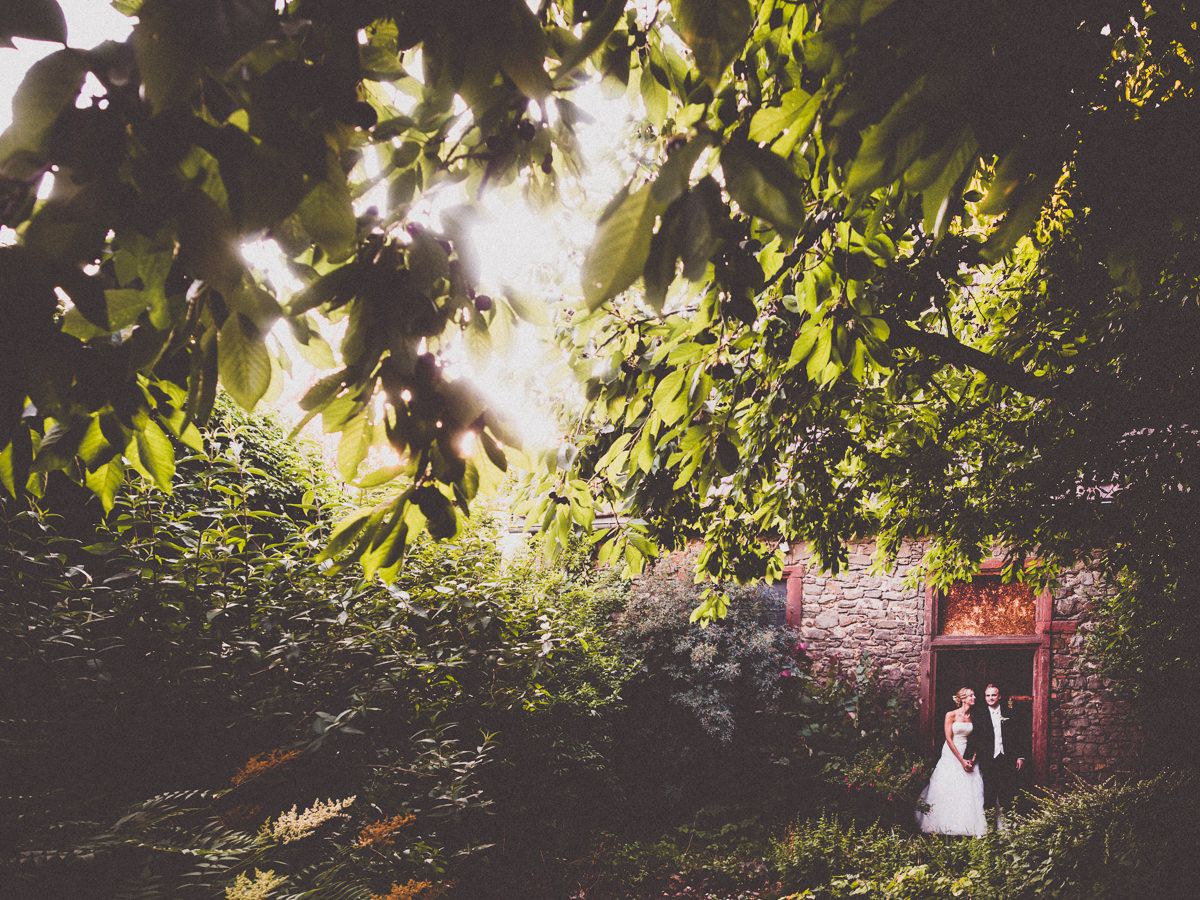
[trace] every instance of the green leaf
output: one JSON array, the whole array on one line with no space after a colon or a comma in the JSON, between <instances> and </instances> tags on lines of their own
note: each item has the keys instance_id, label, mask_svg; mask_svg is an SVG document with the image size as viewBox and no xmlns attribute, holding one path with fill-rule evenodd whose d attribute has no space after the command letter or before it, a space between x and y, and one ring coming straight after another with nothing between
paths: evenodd
<instances>
[{"instance_id":1,"label":"green leaf","mask_svg":"<svg viewBox=\"0 0 1200 900\"><path fill-rule=\"evenodd\" d=\"M188 422L184 428L180 431L179 439L184 445L198 453L204 453L204 444L203 437L201 433L194 423Z\"/></svg>"},{"instance_id":2,"label":"green leaf","mask_svg":"<svg viewBox=\"0 0 1200 900\"><path fill-rule=\"evenodd\" d=\"M86 59L75 50L60 50L38 61L30 67L12 99L12 124L0 139L0 164L6 162L9 157L22 151L41 156L44 143L52 126L62 111L73 104L82 86L87 70Z\"/></svg>"},{"instance_id":3,"label":"green leaf","mask_svg":"<svg viewBox=\"0 0 1200 900\"><path fill-rule=\"evenodd\" d=\"M951 201L959 192L961 186L972 173L979 147L967 129L961 137L948 142L949 152L926 167L930 173L938 170L926 184L921 176L925 174L915 163L905 175L905 187L916 191L915 184L922 184L923 228L927 234L939 239L944 234L950 219Z\"/></svg>"},{"instance_id":4,"label":"green leaf","mask_svg":"<svg viewBox=\"0 0 1200 900\"><path fill-rule=\"evenodd\" d=\"M584 263L582 277L584 296L589 308L596 308L630 286L642 272L649 255L650 243L655 222L662 206L654 199L652 185L648 184L631 193L627 193L601 221Z\"/></svg>"},{"instance_id":5,"label":"green leaf","mask_svg":"<svg viewBox=\"0 0 1200 900\"><path fill-rule=\"evenodd\" d=\"M478 435L486 455L493 465L501 471L507 471L508 462L505 453L493 437L486 430L479 430Z\"/></svg>"},{"instance_id":6,"label":"green leaf","mask_svg":"<svg viewBox=\"0 0 1200 900\"><path fill-rule=\"evenodd\" d=\"M118 331L136 323L141 314L149 308L152 298L147 291L129 289L112 289L104 292L108 316L108 331Z\"/></svg>"},{"instance_id":7,"label":"green leaf","mask_svg":"<svg viewBox=\"0 0 1200 900\"><path fill-rule=\"evenodd\" d=\"M350 192L343 176L335 182L324 180L319 181L299 204L298 213L301 224L312 240L322 248L332 261L337 262L347 259L353 252L356 235L356 224Z\"/></svg>"},{"instance_id":8,"label":"green leaf","mask_svg":"<svg viewBox=\"0 0 1200 900\"><path fill-rule=\"evenodd\" d=\"M45 472L66 468L71 465L78 454L79 448L88 427L88 419L72 418L62 422L56 422L39 443L33 467L35 472Z\"/></svg>"},{"instance_id":9,"label":"green leaf","mask_svg":"<svg viewBox=\"0 0 1200 900\"><path fill-rule=\"evenodd\" d=\"M442 492L432 485L427 485L413 491L413 499L428 522L428 530L431 537L439 540L451 537L457 532L457 516L451 502Z\"/></svg>"},{"instance_id":10,"label":"green leaf","mask_svg":"<svg viewBox=\"0 0 1200 900\"><path fill-rule=\"evenodd\" d=\"M886 342L890 334L890 327L884 319L878 317L868 316L861 319L862 323L866 326L868 332L872 337L881 342Z\"/></svg>"},{"instance_id":11,"label":"green leaf","mask_svg":"<svg viewBox=\"0 0 1200 900\"><path fill-rule=\"evenodd\" d=\"M808 359L816 343L821 329L809 321L801 330L793 343L787 363L787 368L791 369Z\"/></svg>"},{"instance_id":12,"label":"green leaf","mask_svg":"<svg viewBox=\"0 0 1200 900\"><path fill-rule=\"evenodd\" d=\"M754 22L753 14L747 0L672 0L671 4L678 32L693 52L700 72L711 85L715 86L728 65L740 54Z\"/></svg>"},{"instance_id":13,"label":"green leaf","mask_svg":"<svg viewBox=\"0 0 1200 900\"><path fill-rule=\"evenodd\" d=\"M394 577L408 544L410 526L406 519L410 518L407 497L401 496L393 506L394 512L387 520L380 523L371 535L371 546L361 557L364 578L370 579L377 575L385 582L390 582Z\"/></svg>"},{"instance_id":14,"label":"green leaf","mask_svg":"<svg viewBox=\"0 0 1200 900\"><path fill-rule=\"evenodd\" d=\"M408 471L408 467L400 465L381 468L369 473L354 483L354 486L363 489L370 489L382 486L394 480Z\"/></svg>"},{"instance_id":15,"label":"green leaf","mask_svg":"<svg viewBox=\"0 0 1200 900\"><path fill-rule=\"evenodd\" d=\"M23 496L32 465L33 451L30 431L21 423L14 430L12 440L0 453L0 482L11 496L18 498Z\"/></svg>"},{"instance_id":16,"label":"green leaf","mask_svg":"<svg viewBox=\"0 0 1200 900\"><path fill-rule=\"evenodd\" d=\"M653 184L652 191L654 201L665 208L686 192L690 185L690 174L703 151L714 144L715 140L711 135L703 134L691 139L670 151Z\"/></svg>"},{"instance_id":17,"label":"green leaf","mask_svg":"<svg viewBox=\"0 0 1200 900\"><path fill-rule=\"evenodd\" d=\"M0 47L12 47L11 38L16 37L66 44L67 38L67 30L65 18L56 0L16 0L16 2L2 4L3 16L0 20Z\"/></svg>"},{"instance_id":18,"label":"green leaf","mask_svg":"<svg viewBox=\"0 0 1200 900\"><path fill-rule=\"evenodd\" d=\"M706 627L714 621L725 618L728 612L729 600L725 593L709 588L702 596L702 601L692 612L689 618L690 623L699 623L702 627Z\"/></svg>"},{"instance_id":19,"label":"green leaf","mask_svg":"<svg viewBox=\"0 0 1200 900\"><path fill-rule=\"evenodd\" d=\"M361 272L358 266L351 264L340 267L320 278L292 298L288 305L288 315L295 317L328 302L335 307L342 305L356 292L361 280Z\"/></svg>"},{"instance_id":20,"label":"green leaf","mask_svg":"<svg viewBox=\"0 0 1200 900\"><path fill-rule=\"evenodd\" d=\"M92 182L70 195L53 197L42 206L26 228L24 244L27 250L55 266L76 266L97 258L103 250L113 203L118 200L110 183Z\"/></svg>"},{"instance_id":21,"label":"green leaf","mask_svg":"<svg viewBox=\"0 0 1200 900\"><path fill-rule=\"evenodd\" d=\"M595 15L591 23L580 39L562 59L562 63L555 76L560 79L601 48L621 18L626 5L625 0L607 0L605 7L599 14Z\"/></svg>"},{"instance_id":22,"label":"green leaf","mask_svg":"<svg viewBox=\"0 0 1200 900\"><path fill-rule=\"evenodd\" d=\"M1038 220L1045 204L1053 191L1054 178L1043 178L1024 188L1020 202L1003 217L980 250L980 255L985 262L996 263L1016 245L1019 240L1032 229Z\"/></svg>"},{"instance_id":23,"label":"green leaf","mask_svg":"<svg viewBox=\"0 0 1200 900\"><path fill-rule=\"evenodd\" d=\"M359 467L365 458L373 441L374 431L373 425L364 413L352 419L343 429L337 452L337 467L344 481L350 482L355 479Z\"/></svg>"},{"instance_id":24,"label":"green leaf","mask_svg":"<svg viewBox=\"0 0 1200 900\"><path fill-rule=\"evenodd\" d=\"M777 142L772 149L783 157L789 156L797 144L806 137L811 129L820 106L820 93L813 95L796 86L782 96L780 107L761 107L750 120L749 139L757 143Z\"/></svg>"},{"instance_id":25,"label":"green leaf","mask_svg":"<svg viewBox=\"0 0 1200 900\"><path fill-rule=\"evenodd\" d=\"M85 342L109 334L108 329L100 327L94 324L83 315L77 306L66 311L63 316L61 326L62 332Z\"/></svg>"},{"instance_id":26,"label":"green leaf","mask_svg":"<svg viewBox=\"0 0 1200 900\"><path fill-rule=\"evenodd\" d=\"M687 373L685 369L675 369L660 381L656 387L653 395L652 406L664 423L670 426L680 419L686 409L686 396L684 392L684 380Z\"/></svg>"},{"instance_id":27,"label":"green leaf","mask_svg":"<svg viewBox=\"0 0 1200 900\"><path fill-rule=\"evenodd\" d=\"M721 244L721 227L728 219L728 212L722 201L719 188L712 176L705 176L683 199L680 214L684 224L680 253L683 263L683 276L691 281L698 281L703 277L708 263Z\"/></svg>"},{"instance_id":28,"label":"green leaf","mask_svg":"<svg viewBox=\"0 0 1200 900\"><path fill-rule=\"evenodd\" d=\"M271 370L270 357L262 337L255 326L240 313L232 313L226 320L220 330L218 341L218 363L221 383L234 399L245 409L252 410L265 393L271 381Z\"/></svg>"},{"instance_id":29,"label":"green leaf","mask_svg":"<svg viewBox=\"0 0 1200 900\"><path fill-rule=\"evenodd\" d=\"M649 256L643 271L646 301L657 311L661 311L669 288L676 276L677 262L681 253L686 225L681 214L683 203L676 203L664 214L661 226L651 239Z\"/></svg>"},{"instance_id":30,"label":"green leaf","mask_svg":"<svg viewBox=\"0 0 1200 900\"><path fill-rule=\"evenodd\" d=\"M914 162L936 148L937 130L929 126L932 115L929 82L924 82L911 88L893 104L882 120L866 129L863 133L861 145L846 173L844 186L847 194L863 196L896 180Z\"/></svg>"},{"instance_id":31,"label":"green leaf","mask_svg":"<svg viewBox=\"0 0 1200 900\"><path fill-rule=\"evenodd\" d=\"M364 528L375 512L375 510L368 508L358 510L341 520L334 528L325 546L316 558L317 562L321 562L334 559L362 534Z\"/></svg>"},{"instance_id":32,"label":"green leaf","mask_svg":"<svg viewBox=\"0 0 1200 900\"><path fill-rule=\"evenodd\" d=\"M103 433L100 416L93 416L78 448L78 454L88 470L93 470L107 463L120 452L120 448L112 446Z\"/></svg>"},{"instance_id":33,"label":"green leaf","mask_svg":"<svg viewBox=\"0 0 1200 900\"><path fill-rule=\"evenodd\" d=\"M188 382L187 413L192 420L201 423L206 421L214 405L218 379L218 351L217 330L215 325L210 325L200 336L192 353L192 362Z\"/></svg>"},{"instance_id":34,"label":"green leaf","mask_svg":"<svg viewBox=\"0 0 1200 900\"><path fill-rule=\"evenodd\" d=\"M283 316L283 310L274 296L265 290L250 277L244 276L236 289L229 292L226 299L230 307L243 314L262 332L267 332Z\"/></svg>"},{"instance_id":35,"label":"green leaf","mask_svg":"<svg viewBox=\"0 0 1200 900\"><path fill-rule=\"evenodd\" d=\"M223 293L231 294L239 288L244 270L244 265L238 247L238 236L226 211L203 190L197 188L189 191L182 204L178 222L180 260L190 274L219 288Z\"/></svg>"},{"instance_id":36,"label":"green leaf","mask_svg":"<svg viewBox=\"0 0 1200 900\"><path fill-rule=\"evenodd\" d=\"M806 185L796 174L789 163L777 155L748 142L734 139L721 151L721 164L729 194L745 212L769 222L782 234L790 237L795 235L803 225L806 215L803 199L806 192Z\"/></svg>"},{"instance_id":37,"label":"green leaf","mask_svg":"<svg viewBox=\"0 0 1200 900\"><path fill-rule=\"evenodd\" d=\"M639 81L639 90L648 121L657 129L661 129L667 118L670 93L653 77L647 69L643 69Z\"/></svg>"},{"instance_id":38,"label":"green leaf","mask_svg":"<svg viewBox=\"0 0 1200 900\"><path fill-rule=\"evenodd\" d=\"M125 479L125 466L122 460L118 457L101 466L94 471L85 472L85 484L100 501L105 512L111 512L116 493Z\"/></svg>"},{"instance_id":39,"label":"green leaf","mask_svg":"<svg viewBox=\"0 0 1200 900\"><path fill-rule=\"evenodd\" d=\"M138 457L144 467L151 475L155 484L164 491L170 491L176 467L174 448L169 437L155 421L149 419L143 427L135 431L135 437Z\"/></svg>"},{"instance_id":40,"label":"green leaf","mask_svg":"<svg viewBox=\"0 0 1200 900\"><path fill-rule=\"evenodd\" d=\"M715 450L717 462L725 473L731 473L737 469L741 459L740 452L732 440L727 435L723 434L718 437Z\"/></svg>"},{"instance_id":41,"label":"green leaf","mask_svg":"<svg viewBox=\"0 0 1200 900\"><path fill-rule=\"evenodd\" d=\"M545 35L537 19L523 0L512 0L509 4L507 33L500 49L500 67L524 95L540 102L548 98L552 87L550 78L544 67L546 52Z\"/></svg>"},{"instance_id":42,"label":"green leaf","mask_svg":"<svg viewBox=\"0 0 1200 900\"><path fill-rule=\"evenodd\" d=\"M832 349L832 327L819 327L814 350L807 360L806 371L807 377L811 380L816 381L829 361Z\"/></svg>"},{"instance_id":43,"label":"green leaf","mask_svg":"<svg viewBox=\"0 0 1200 900\"><path fill-rule=\"evenodd\" d=\"M308 389L299 402L299 406L306 411L313 411L323 407L336 396L349 375L343 370L322 377Z\"/></svg>"},{"instance_id":44,"label":"green leaf","mask_svg":"<svg viewBox=\"0 0 1200 900\"><path fill-rule=\"evenodd\" d=\"M132 42L145 93L155 113L183 104L196 92L202 63L195 47L180 43L180 36L192 32L191 24L187 19L193 12L182 4L155 3L140 9L138 24L134 27Z\"/></svg>"}]
</instances>

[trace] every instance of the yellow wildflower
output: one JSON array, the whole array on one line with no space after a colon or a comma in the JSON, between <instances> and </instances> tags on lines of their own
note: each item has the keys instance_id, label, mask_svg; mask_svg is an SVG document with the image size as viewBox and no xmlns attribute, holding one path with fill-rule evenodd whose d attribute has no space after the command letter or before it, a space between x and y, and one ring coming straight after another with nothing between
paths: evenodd
<instances>
[{"instance_id":1,"label":"yellow wildflower","mask_svg":"<svg viewBox=\"0 0 1200 900\"><path fill-rule=\"evenodd\" d=\"M271 837L277 841L287 843L299 840L309 835L324 823L334 818L348 817L341 811L354 803L356 795L339 801L317 801L302 813L298 811L298 806L294 805L291 810L282 814L270 825L268 830Z\"/></svg>"},{"instance_id":2,"label":"yellow wildflower","mask_svg":"<svg viewBox=\"0 0 1200 900\"><path fill-rule=\"evenodd\" d=\"M262 871L256 869L252 880L246 873L242 873L237 876L233 885L227 888L225 892L226 900L267 900L273 891L287 880L286 877L277 875L273 870Z\"/></svg>"}]
</instances>

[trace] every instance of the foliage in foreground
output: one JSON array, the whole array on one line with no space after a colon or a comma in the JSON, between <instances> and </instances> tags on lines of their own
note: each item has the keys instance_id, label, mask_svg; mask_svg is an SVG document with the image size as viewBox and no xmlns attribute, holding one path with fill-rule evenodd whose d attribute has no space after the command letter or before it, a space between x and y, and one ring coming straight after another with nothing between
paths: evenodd
<instances>
[{"instance_id":1,"label":"foliage in foreground","mask_svg":"<svg viewBox=\"0 0 1200 900\"><path fill-rule=\"evenodd\" d=\"M950 897L1002 900L1041 897L1191 897L1200 864L1182 849L1197 826L1197 784L1194 776L1170 773L1148 779L1076 786L1026 799L1026 810L1010 817L1008 830L976 840L914 834L911 813L904 825L892 826L856 817L833 796L821 812L779 829L759 819L739 820L720 808L656 840L623 843L609 836L598 844L590 873L582 879L580 897L686 897L720 900L778 897L813 900L852 897L884 897L896 900L939 900Z\"/></svg>"},{"instance_id":2,"label":"foliage in foreground","mask_svg":"<svg viewBox=\"0 0 1200 900\"><path fill-rule=\"evenodd\" d=\"M285 320L322 374L301 405L341 437L340 465L354 480L373 445L395 449L398 463L373 475L396 490L343 522L330 553L389 577L417 534L452 535L511 434L475 393L440 364L462 335L483 346L526 312L519 298L479 296L466 232L471 208L452 209L439 233L411 217L441 189L521 180L533 197L550 198L578 172L576 90L598 75L642 101L656 153L604 211L581 287L591 314L570 317L567 340L580 352L591 406L575 463L553 474L538 516L559 538L613 506L631 526L604 535L601 551L636 568L655 550L703 533L708 545L698 571L721 582L778 572L780 556L758 539L769 530L808 540L830 566L843 560L847 536L874 529L891 548L907 533L933 536L929 572L942 581L968 573L996 539L1010 550L1014 575L1034 548L1048 566L1108 547L1110 574L1128 584L1103 645L1142 677L1143 697L1191 704L1200 694L1195 639L1197 422L1196 189L1186 148L1196 130L1197 45L1194 10L1183 2L987 3L967 11L952 3L757 0L632 2L454 0L443 3L122 0L137 23L129 41L55 52L30 69L0 144L0 218L18 238L1 250L0 481L9 495L42 491L48 472L68 474L109 505L131 469L166 488L178 462L173 436L193 444L221 385L252 407L280 376L271 330ZM307 288L285 299L239 256L239 243L266 235L275 241ZM68 39L54 0L31 0L0 24L0 38ZM368 186L363 157L381 154L389 208L355 211L354 196ZM318 319L347 324L338 360L319 334ZM78 96L89 78L106 95L92 104ZM36 199L49 172L55 189Z\"/></svg>"},{"instance_id":3,"label":"foliage in foreground","mask_svg":"<svg viewBox=\"0 0 1200 900\"><path fill-rule=\"evenodd\" d=\"M325 473L288 445L277 428L227 410L206 451L182 458L175 495L131 484L106 516L64 482L51 482L57 514L31 509L4 509L3 588L16 601L2 605L5 705L37 716L5 723L4 762L16 794L4 805L3 880L29 896L76 895L99 884L145 896L253 895L257 879L285 878L288 894L365 896L424 881L436 886L451 867L462 878L487 844L506 840L512 856L552 841L585 796L603 793L604 710L617 702L627 667L600 635L621 585L585 565L552 571L530 559L505 566L492 531L473 532L452 544L414 546L404 577L390 588L323 570L316 557L329 519ZM515 836L503 824L517 820L529 825Z\"/></svg>"},{"instance_id":4,"label":"foliage in foreground","mask_svg":"<svg viewBox=\"0 0 1200 900\"><path fill-rule=\"evenodd\" d=\"M1009 816L1008 829L978 841L917 835L874 825L864 828L829 814L793 826L771 847L774 864L787 886L804 889L795 897L818 898L869 896L896 898L935 898L949 896L989 898L1061 897L1065 898L1150 896L1180 898L1193 895L1200 864L1193 854L1179 852L1199 825L1196 778L1172 773L1145 780L1084 785L1043 793L1032 800L1028 810Z\"/></svg>"},{"instance_id":5,"label":"foliage in foreground","mask_svg":"<svg viewBox=\"0 0 1200 900\"><path fill-rule=\"evenodd\" d=\"M703 630L688 621L697 587L666 572L647 578L635 603L614 573L595 570L583 549L551 566L520 554L505 564L493 529L472 530L452 542L415 544L402 574L390 588L320 566L318 553L334 501L325 472L270 423L224 406L202 452L181 453L172 495L135 482L119 493L108 515L68 481L52 477L45 499L56 509L5 507L2 588L17 601L1 606L0 658L6 704L38 715L4 723L3 763L16 789L4 808L2 875L18 897L76 893L104 883L114 896L258 896L274 884L272 896L429 896L453 883L468 897L522 890L555 897L569 891L598 829L625 841L627 831L658 833L713 804L716 784L746 811L789 815L778 781L784 771L793 794L819 782L820 763L859 738L852 714L876 701L868 679L824 683L813 678L790 630L778 625L778 598L753 591L730 619Z\"/></svg>"},{"instance_id":6,"label":"foliage in foreground","mask_svg":"<svg viewBox=\"0 0 1200 900\"><path fill-rule=\"evenodd\" d=\"M615 315L572 319L571 340L587 355L596 431L542 512L549 531L589 522L595 499L642 515L643 524L606 542L632 563L694 529L710 544L700 570L720 580L761 574L779 561L757 538L773 528L810 541L830 565L841 561L847 536L874 524L889 538L926 531L945 544L934 571L968 570L997 535L1014 550L1070 563L1079 551L1152 536L1184 515L1195 466L1195 372L1188 366L1197 219L1185 148L1194 129L1198 47L1187 3L988 4L967 13L951 3L673 0L669 3L491 0L425 3L234 0L222 5L143 0L118 5L138 21L128 42L54 52L29 72L0 145L1 217L19 239L0 253L5 282L14 285L0 399L0 481L15 494L62 470L108 501L130 467L167 485L175 457L167 434L192 436L211 408L218 381L249 407L265 394L278 368L267 335L285 319L324 374L301 404L342 436L342 464L352 480L373 443L395 448L401 464L378 475L398 488L385 502L346 523L337 552L391 574L411 537L451 535L475 495L484 458L502 466L507 431L467 385L449 377L439 360L461 333L483 342L515 319L521 300L475 295L476 265L464 236L470 207L450 211L442 234L412 220L412 210L450 184L474 188L521 179L532 196L551 198L578 173L576 90L599 75L641 101L658 153L605 209L580 287L592 309L616 299ZM285 303L235 252L239 242L266 234L278 243L308 288ZM33 0L0 26L0 36L68 40L54 0ZM367 185L362 158L381 149L390 208L354 212L354 196ZM348 323L337 361L314 328L313 315ZM106 91L102 102L76 103L87 77ZM1111 515L1090 501L1119 485ZM38 184L53 169L56 190L38 203ZM680 274L692 287L667 298ZM645 291L619 300L640 277Z\"/></svg>"}]
</instances>

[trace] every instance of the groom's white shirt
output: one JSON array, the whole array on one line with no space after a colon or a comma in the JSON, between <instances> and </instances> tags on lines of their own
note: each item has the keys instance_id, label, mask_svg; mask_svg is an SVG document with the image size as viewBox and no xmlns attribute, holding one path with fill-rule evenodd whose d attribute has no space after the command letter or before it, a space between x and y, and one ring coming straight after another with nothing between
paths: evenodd
<instances>
[{"instance_id":1,"label":"groom's white shirt","mask_svg":"<svg viewBox=\"0 0 1200 900\"><path fill-rule=\"evenodd\" d=\"M995 707L988 707L993 726L994 740L994 758L1004 753L1001 728L1002 718L1001 709L998 703Z\"/></svg>"}]
</instances>

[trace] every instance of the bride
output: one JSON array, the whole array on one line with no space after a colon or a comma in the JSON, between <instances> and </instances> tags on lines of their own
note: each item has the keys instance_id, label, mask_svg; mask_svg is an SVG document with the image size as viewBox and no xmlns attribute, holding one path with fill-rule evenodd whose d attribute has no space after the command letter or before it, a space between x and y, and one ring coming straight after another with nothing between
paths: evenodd
<instances>
[{"instance_id":1,"label":"bride","mask_svg":"<svg viewBox=\"0 0 1200 900\"><path fill-rule=\"evenodd\" d=\"M971 714L975 701L974 691L964 687L955 692L954 699L958 706L946 714L944 725L945 740L940 758L927 786L921 795L921 801L928 806L928 812L917 812L917 824L922 832L982 837L986 832L986 820L984 810L984 790L982 776L974 761L974 755L966 757L968 739L973 729Z\"/></svg>"}]
</instances>

